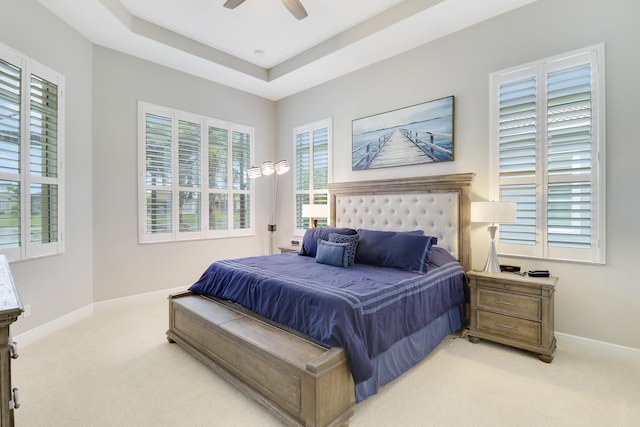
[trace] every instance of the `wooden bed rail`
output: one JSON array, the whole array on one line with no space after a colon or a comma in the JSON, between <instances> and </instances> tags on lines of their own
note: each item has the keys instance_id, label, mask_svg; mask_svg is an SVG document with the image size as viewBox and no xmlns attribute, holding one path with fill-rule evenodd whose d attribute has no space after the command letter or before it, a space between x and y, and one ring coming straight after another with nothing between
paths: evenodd
<instances>
[{"instance_id":1,"label":"wooden bed rail","mask_svg":"<svg viewBox=\"0 0 640 427\"><path fill-rule=\"evenodd\" d=\"M170 318L167 340L176 343L267 409L281 421L290 426L347 426L353 413L355 402L355 390L345 350L338 348L328 349L277 327L258 320L215 301L189 292L169 296Z\"/></svg>"}]
</instances>

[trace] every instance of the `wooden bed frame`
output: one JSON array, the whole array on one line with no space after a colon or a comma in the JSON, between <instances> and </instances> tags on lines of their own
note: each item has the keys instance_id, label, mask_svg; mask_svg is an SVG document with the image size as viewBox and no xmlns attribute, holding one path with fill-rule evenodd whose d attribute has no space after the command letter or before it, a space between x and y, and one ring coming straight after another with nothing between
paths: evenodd
<instances>
[{"instance_id":1,"label":"wooden bed frame","mask_svg":"<svg viewBox=\"0 0 640 427\"><path fill-rule=\"evenodd\" d=\"M281 325L276 324L234 304L194 294L187 291L169 296L169 327L167 334L168 341L176 343L266 408L285 424L293 426L347 426L355 405L355 389L349 368L346 352L341 348L325 348ZM380 197L386 195L409 195L444 193L453 195L457 212L455 223L443 225L455 229L455 242L448 242L467 272L470 268L470 188L474 174L457 174L427 177L328 184L331 206L331 224L341 227L340 216L350 214L344 207L338 216L336 207L344 196ZM385 224L378 229L393 229L395 224ZM427 212L436 216L439 212ZM422 212L418 215L424 220Z\"/></svg>"}]
</instances>

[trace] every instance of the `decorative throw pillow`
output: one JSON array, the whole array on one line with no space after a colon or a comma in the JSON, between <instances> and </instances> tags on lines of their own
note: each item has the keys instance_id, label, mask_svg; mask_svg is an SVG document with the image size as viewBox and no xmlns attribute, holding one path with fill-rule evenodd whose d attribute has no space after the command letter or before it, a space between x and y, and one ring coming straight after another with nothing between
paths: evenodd
<instances>
[{"instance_id":1,"label":"decorative throw pillow","mask_svg":"<svg viewBox=\"0 0 640 427\"><path fill-rule=\"evenodd\" d=\"M424 232L421 230L408 231L404 232L388 231L362 229L358 229L357 232L359 236L359 242L356 254L355 263L372 264L377 265L376 259L380 256L380 254L388 244L388 239L389 239L399 234L406 234L423 236Z\"/></svg>"},{"instance_id":2,"label":"decorative throw pillow","mask_svg":"<svg viewBox=\"0 0 640 427\"><path fill-rule=\"evenodd\" d=\"M317 245L317 251L315 259L317 263L320 263L344 268L348 267L349 256L348 249L349 243L337 243L324 240L318 240Z\"/></svg>"},{"instance_id":3,"label":"decorative throw pillow","mask_svg":"<svg viewBox=\"0 0 640 427\"><path fill-rule=\"evenodd\" d=\"M406 270L422 274L427 273L432 245L437 244L437 237L398 232L371 232L371 230L358 230L360 238L355 263L361 263Z\"/></svg>"},{"instance_id":4,"label":"decorative throw pillow","mask_svg":"<svg viewBox=\"0 0 640 427\"><path fill-rule=\"evenodd\" d=\"M300 251L300 255L315 257L317 249L317 240L328 240L328 235L331 233L345 234L352 235L356 234L356 229L346 228L324 227L322 228L311 228L307 229L303 238L302 246Z\"/></svg>"},{"instance_id":5,"label":"decorative throw pillow","mask_svg":"<svg viewBox=\"0 0 640 427\"><path fill-rule=\"evenodd\" d=\"M349 235L334 233L330 233L328 236L328 241L336 243L348 243L348 266L354 265L355 261L356 252L358 244L359 236L358 234L353 235Z\"/></svg>"}]
</instances>

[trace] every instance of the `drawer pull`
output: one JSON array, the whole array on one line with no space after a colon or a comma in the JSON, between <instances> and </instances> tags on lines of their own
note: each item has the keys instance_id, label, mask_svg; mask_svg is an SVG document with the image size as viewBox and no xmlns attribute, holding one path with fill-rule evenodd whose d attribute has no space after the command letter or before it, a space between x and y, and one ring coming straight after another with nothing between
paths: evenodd
<instances>
[{"instance_id":1,"label":"drawer pull","mask_svg":"<svg viewBox=\"0 0 640 427\"><path fill-rule=\"evenodd\" d=\"M520 306L516 303L511 302L507 301L500 300L496 300L497 305L498 304L517 307Z\"/></svg>"},{"instance_id":2,"label":"drawer pull","mask_svg":"<svg viewBox=\"0 0 640 427\"><path fill-rule=\"evenodd\" d=\"M13 398L9 403L9 408L12 409L18 409L20 406L20 401L18 392L18 388L13 388L12 392Z\"/></svg>"},{"instance_id":3,"label":"drawer pull","mask_svg":"<svg viewBox=\"0 0 640 427\"><path fill-rule=\"evenodd\" d=\"M513 326L500 323L495 323L495 326L499 327L516 331L518 330L518 328Z\"/></svg>"},{"instance_id":4,"label":"drawer pull","mask_svg":"<svg viewBox=\"0 0 640 427\"><path fill-rule=\"evenodd\" d=\"M16 359L18 358L18 352L17 343L12 340L12 336L10 334L8 337L8 346L10 347L11 357L11 358Z\"/></svg>"}]
</instances>

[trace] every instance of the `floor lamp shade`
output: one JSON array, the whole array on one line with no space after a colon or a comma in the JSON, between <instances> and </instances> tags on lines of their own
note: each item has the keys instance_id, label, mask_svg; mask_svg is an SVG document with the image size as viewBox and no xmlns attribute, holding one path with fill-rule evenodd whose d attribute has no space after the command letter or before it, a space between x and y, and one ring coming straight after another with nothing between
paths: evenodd
<instances>
[{"instance_id":1,"label":"floor lamp shade","mask_svg":"<svg viewBox=\"0 0 640 427\"><path fill-rule=\"evenodd\" d=\"M271 193L271 198L269 206L269 221L267 229L269 232L270 239L269 244L269 253L273 254L273 246L274 234L276 231L276 226L275 222L277 210L277 177L286 173L290 170L290 166L288 160L281 160L276 162L269 160L263 162L260 166L251 166L247 171L247 176L251 179L255 179L263 177L268 178L272 176L271 180L272 184Z\"/></svg>"},{"instance_id":2,"label":"floor lamp shade","mask_svg":"<svg viewBox=\"0 0 640 427\"><path fill-rule=\"evenodd\" d=\"M476 222L489 223L488 229L490 237L490 245L487 260L483 272L495 273L500 272L500 270L495 243L495 237L497 228L496 224L505 223L512 223L516 221L517 217L517 204L510 202L499 202L493 201L489 202L471 202L471 221Z\"/></svg>"}]
</instances>

